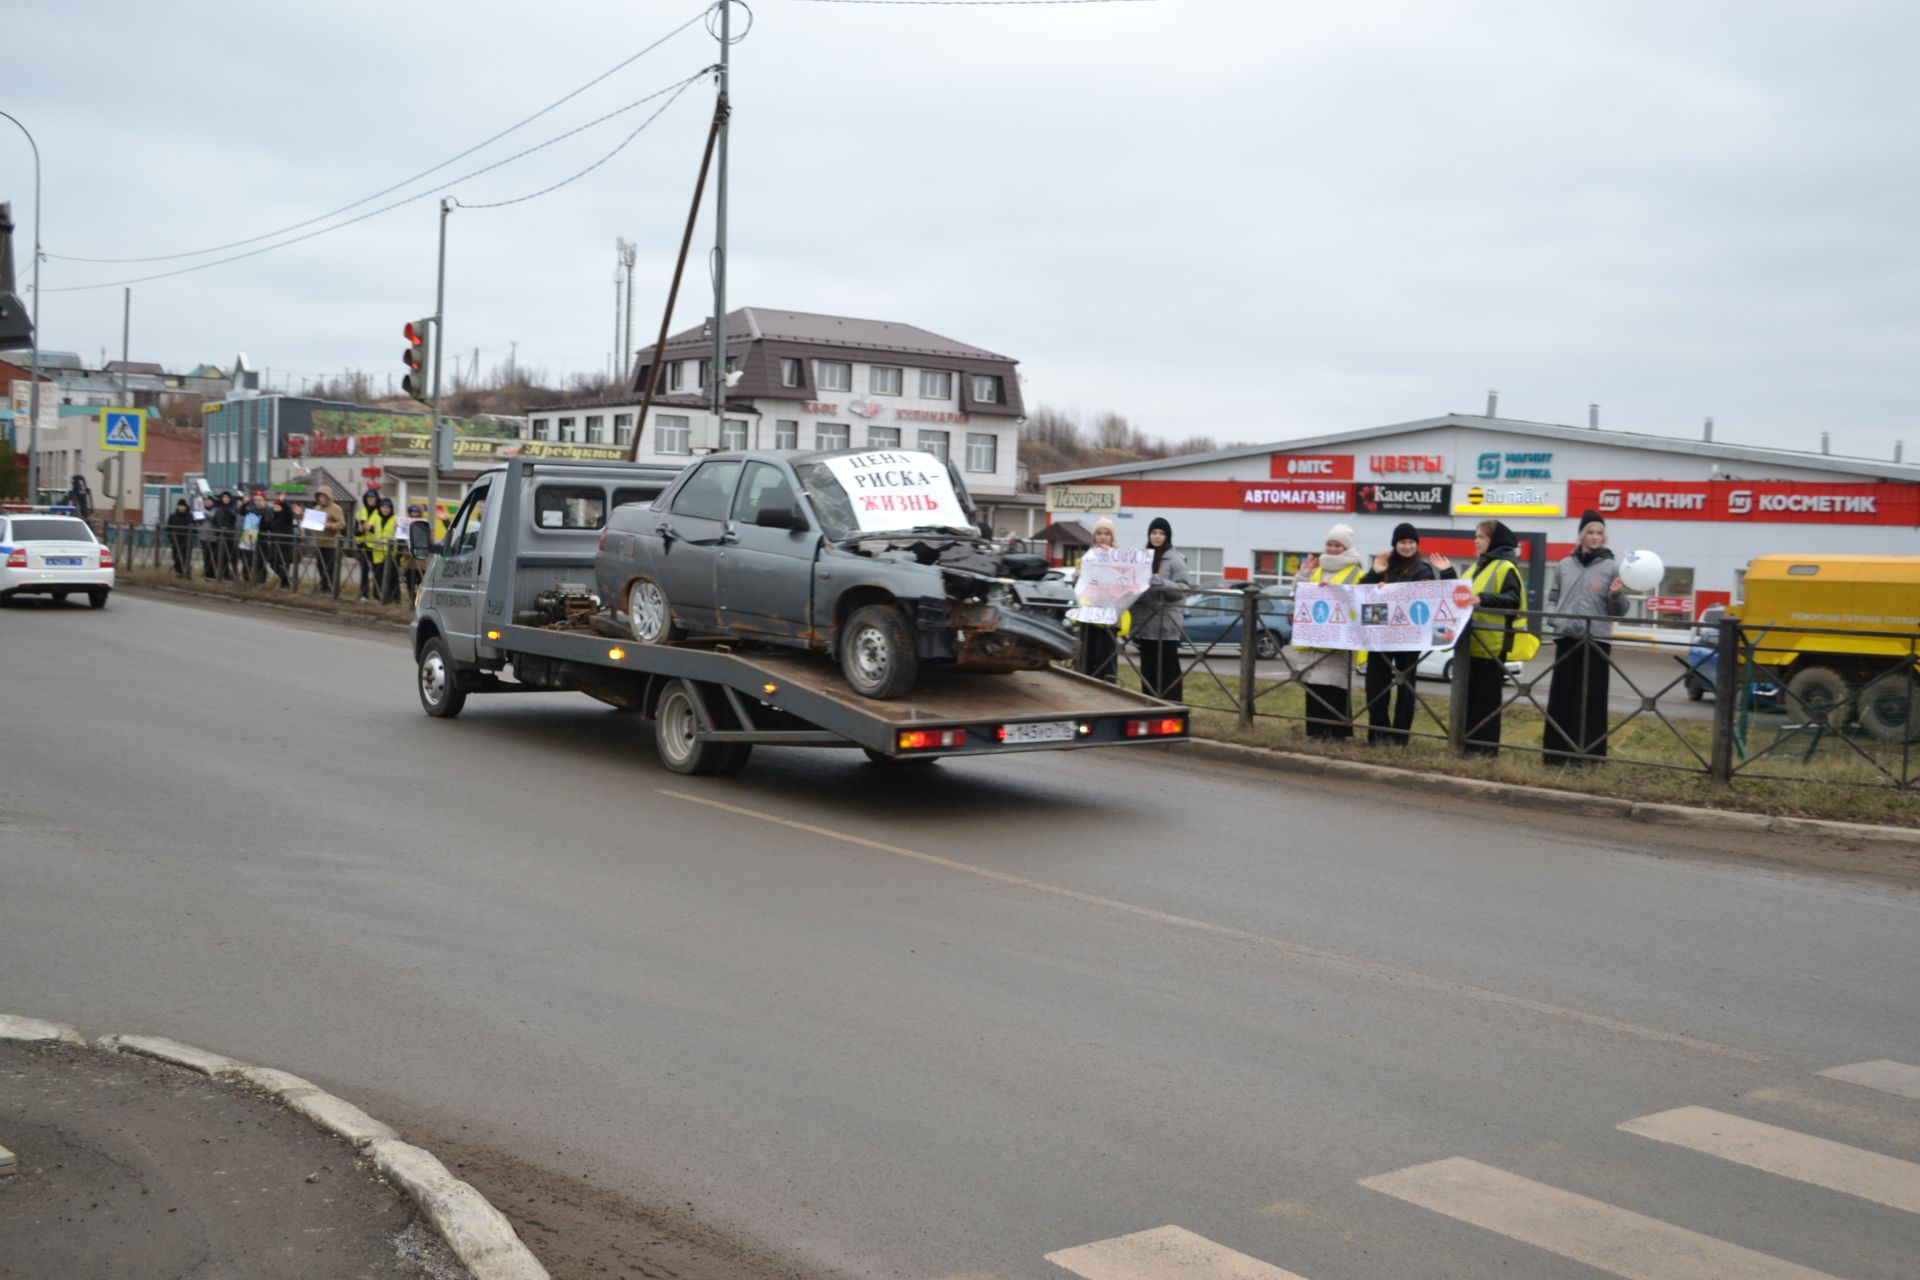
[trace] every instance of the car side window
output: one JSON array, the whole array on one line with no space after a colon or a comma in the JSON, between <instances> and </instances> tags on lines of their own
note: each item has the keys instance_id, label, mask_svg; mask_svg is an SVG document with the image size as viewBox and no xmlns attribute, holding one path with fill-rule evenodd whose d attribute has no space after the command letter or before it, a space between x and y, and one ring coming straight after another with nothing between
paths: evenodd
<instances>
[{"instance_id":1,"label":"car side window","mask_svg":"<svg viewBox=\"0 0 1920 1280\"><path fill-rule=\"evenodd\" d=\"M658 484L640 487L619 487L614 490L612 505L616 507L632 504L651 504L658 498L664 487Z\"/></svg>"},{"instance_id":2,"label":"car side window","mask_svg":"<svg viewBox=\"0 0 1920 1280\"><path fill-rule=\"evenodd\" d=\"M485 526L490 494L490 484L481 484L470 493L464 506L456 516L445 543L447 556L458 556L472 553L478 549Z\"/></svg>"},{"instance_id":3,"label":"car side window","mask_svg":"<svg viewBox=\"0 0 1920 1280\"><path fill-rule=\"evenodd\" d=\"M672 512L683 516L719 520L725 519L743 463L737 460L717 460L703 463L681 488L672 502Z\"/></svg>"},{"instance_id":4,"label":"car side window","mask_svg":"<svg viewBox=\"0 0 1920 1280\"><path fill-rule=\"evenodd\" d=\"M733 520L745 524L753 524L761 510L791 510L797 506L794 492L783 471L778 467L768 463L755 461L748 464L738 489L733 509Z\"/></svg>"}]
</instances>

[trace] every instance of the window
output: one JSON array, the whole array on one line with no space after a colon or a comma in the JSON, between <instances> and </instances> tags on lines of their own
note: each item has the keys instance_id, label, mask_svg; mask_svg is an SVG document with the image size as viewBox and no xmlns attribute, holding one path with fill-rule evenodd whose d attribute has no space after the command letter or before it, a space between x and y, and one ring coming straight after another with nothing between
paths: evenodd
<instances>
[{"instance_id":1,"label":"window","mask_svg":"<svg viewBox=\"0 0 1920 1280\"><path fill-rule=\"evenodd\" d=\"M797 388L802 386L803 364L802 359L782 357L779 362L780 374L780 385L784 387Z\"/></svg>"},{"instance_id":2,"label":"window","mask_svg":"<svg viewBox=\"0 0 1920 1280\"><path fill-rule=\"evenodd\" d=\"M691 518L724 519L731 503L735 482L743 465L739 460L707 461L700 465L682 486L674 498L671 509L676 514Z\"/></svg>"},{"instance_id":3,"label":"window","mask_svg":"<svg viewBox=\"0 0 1920 1280\"><path fill-rule=\"evenodd\" d=\"M925 399L952 400L952 382L953 376L950 372L924 370L919 373L919 396Z\"/></svg>"},{"instance_id":4,"label":"window","mask_svg":"<svg viewBox=\"0 0 1920 1280\"><path fill-rule=\"evenodd\" d=\"M677 454L684 455L690 453L690 419L684 415L657 415L656 420L657 452L661 454Z\"/></svg>"},{"instance_id":5,"label":"window","mask_svg":"<svg viewBox=\"0 0 1920 1280\"><path fill-rule=\"evenodd\" d=\"M665 389L669 391L679 391L683 388L684 368L684 361L669 361L665 367Z\"/></svg>"},{"instance_id":6,"label":"window","mask_svg":"<svg viewBox=\"0 0 1920 1280\"><path fill-rule=\"evenodd\" d=\"M530 420L529 438L538 441L543 441L549 439L549 419L535 417Z\"/></svg>"},{"instance_id":7,"label":"window","mask_svg":"<svg viewBox=\"0 0 1920 1280\"><path fill-rule=\"evenodd\" d=\"M820 391L851 391L851 364L844 362L816 361L816 381Z\"/></svg>"},{"instance_id":8,"label":"window","mask_svg":"<svg viewBox=\"0 0 1920 1280\"><path fill-rule=\"evenodd\" d=\"M733 519L738 523L754 524L760 510L791 510L797 506L793 490L781 468L764 462L749 462L737 493L733 509Z\"/></svg>"},{"instance_id":9,"label":"window","mask_svg":"<svg viewBox=\"0 0 1920 1280\"><path fill-rule=\"evenodd\" d=\"M560 417L557 421L559 442L578 443L577 420L573 417Z\"/></svg>"},{"instance_id":10,"label":"window","mask_svg":"<svg viewBox=\"0 0 1920 1280\"><path fill-rule=\"evenodd\" d=\"M866 434L866 444L869 449L898 449L901 443L901 430L897 427L868 426Z\"/></svg>"},{"instance_id":11,"label":"window","mask_svg":"<svg viewBox=\"0 0 1920 1280\"><path fill-rule=\"evenodd\" d=\"M871 394L898 396L902 394L904 374L904 370L898 367L871 366L869 377L869 390Z\"/></svg>"},{"instance_id":12,"label":"window","mask_svg":"<svg viewBox=\"0 0 1920 1280\"><path fill-rule=\"evenodd\" d=\"M591 444L606 444L604 415L587 415L585 419L585 442Z\"/></svg>"},{"instance_id":13,"label":"window","mask_svg":"<svg viewBox=\"0 0 1920 1280\"><path fill-rule=\"evenodd\" d=\"M490 485L483 483L471 491L461 511L457 513L446 542L448 556L455 557L472 553L478 549L485 526Z\"/></svg>"},{"instance_id":14,"label":"window","mask_svg":"<svg viewBox=\"0 0 1920 1280\"><path fill-rule=\"evenodd\" d=\"M822 423L816 425L816 434L815 449L823 451L847 449L850 443L850 427L846 424Z\"/></svg>"},{"instance_id":15,"label":"window","mask_svg":"<svg viewBox=\"0 0 1920 1280\"><path fill-rule=\"evenodd\" d=\"M916 437L916 447L921 451L932 454L944 461L949 460L950 448L950 433L944 430L923 430L918 431Z\"/></svg>"},{"instance_id":16,"label":"window","mask_svg":"<svg viewBox=\"0 0 1920 1280\"><path fill-rule=\"evenodd\" d=\"M703 389L711 386L712 362L708 359L701 359L698 363L698 381L696 385Z\"/></svg>"},{"instance_id":17,"label":"window","mask_svg":"<svg viewBox=\"0 0 1920 1280\"><path fill-rule=\"evenodd\" d=\"M748 448L748 422L742 419L724 419L720 435L719 452L744 450Z\"/></svg>"},{"instance_id":18,"label":"window","mask_svg":"<svg viewBox=\"0 0 1920 1280\"><path fill-rule=\"evenodd\" d=\"M791 420L776 420L774 448L778 450L798 450L798 422Z\"/></svg>"},{"instance_id":19,"label":"window","mask_svg":"<svg viewBox=\"0 0 1920 1280\"><path fill-rule=\"evenodd\" d=\"M973 375L971 381L973 399L979 403L999 403L1001 399L1001 381L999 377L986 375Z\"/></svg>"},{"instance_id":20,"label":"window","mask_svg":"<svg viewBox=\"0 0 1920 1280\"><path fill-rule=\"evenodd\" d=\"M628 446L632 443L634 428L634 414L616 414L613 419L615 438L614 444L623 447Z\"/></svg>"},{"instance_id":21,"label":"window","mask_svg":"<svg viewBox=\"0 0 1920 1280\"><path fill-rule=\"evenodd\" d=\"M1180 550L1187 561L1191 577L1197 587L1219 586L1223 579L1223 552L1221 548L1196 548L1180 546Z\"/></svg>"},{"instance_id":22,"label":"window","mask_svg":"<svg viewBox=\"0 0 1920 1280\"><path fill-rule=\"evenodd\" d=\"M612 505L616 507L626 505L651 504L660 494L665 486L658 484L616 488L613 493Z\"/></svg>"},{"instance_id":23,"label":"window","mask_svg":"<svg viewBox=\"0 0 1920 1280\"><path fill-rule=\"evenodd\" d=\"M1278 584L1286 577L1291 575L1291 571L1284 573L1289 561L1297 568L1298 556L1276 551L1257 551L1253 551L1252 581L1264 584Z\"/></svg>"},{"instance_id":24,"label":"window","mask_svg":"<svg viewBox=\"0 0 1920 1280\"><path fill-rule=\"evenodd\" d=\"M597 486L565 485L542 485L534 494L535 524L540 529L597 530L605 526L607 505L605 493Z\"/></svg>"},{"instance_id":25,"label":"window","mask_svg":"<svg viewBox=\"0 0 1920 1280\"><path fill-rule=\"evenodd\" d=\"M990 433L970 433L966 437L966 453L965 470L972 472L993 472L997 470L997 437Z\"/></svg>"}]
</instances>

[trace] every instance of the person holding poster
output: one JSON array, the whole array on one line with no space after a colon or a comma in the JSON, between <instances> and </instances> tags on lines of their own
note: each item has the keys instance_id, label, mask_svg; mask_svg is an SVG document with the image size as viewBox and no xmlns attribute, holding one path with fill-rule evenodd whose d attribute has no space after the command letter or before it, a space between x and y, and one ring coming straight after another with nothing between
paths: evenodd
<instances>
[{"instance_id":1,"label":"person holding poster","mask_svg":"<svg viewBox=\"0 0 1920 1280\"><path fill-rule=\"evenodd\" d=\"M1416 705L1415 674L1420 656L1418 652L1375 652L1369 653L1365 673L1366 708L1369 725L1367 745L1407 745ZM1421 558L1419 534L1410 522L1402 522L1393 530L1391 551L1375 554L1372 569L1358 580L1363 584L1388 584L1435 580L1435 569Z\"/></svg>"},{"instance_id":2,"label":"person holding poster","mask_svg":"<svg viewBox=\"0 0 1920 1280\"><path fill-rule=\"evenodd\" d=\"M1502 691L1505 678L1505 661L1510 655L1523 661L1537 651L1538 639L1525 631L1525 620L1487 611L1522 611L1527 608L1524 576L1518 566L1518 539L1502 521L1484 520L1475 527L1476 560L1468 576L1471 592L1467 602L1474 610L1455 652L1468 660L1466 754L1497 756L1502 730ZM1431 559L1443 579L1458 576L1445 556ZM1516 648L1522 640L1530 641L1525 652Z\"/></svg>"},{"instance_id":3,"label":"person holding poster","mask_svg":"<svg viewBox=\"0 0 1920 1280\"><path fill-rule=\"evenodd\" d=\"M1154 554L1149 588L1132 605L1131 635L1140 653L1143 688L1148 694L1175 702L1183 701L1183 681L1179 650L1183 634L1183 597L1192 590L1185 557L1173 547L1170 522L1158 516L1149 525L1148 546Z\"/></svg>"},{"instance_id":4,"label":"person holding poster","mask_svg":"<svg viewBox=\"0 0 1920 1280\"><path fill-rule=\"evenodd\" d=\"M1579 540L1573 553L1558 564L1554 609L1559 614L1548 622L1556 640L1543 740L1544 761L1549 767L1596 763L1606 758L1612 618L1626 615L1630 605L1611 550L1606 546L1607 528L1603 516L1590 509L1582 515Z\"/></svg>"},{"instance_id":5,"label":"person holding poster","mask_svg":"<svg viewBox=\"0 0 1920 1280\"><path fill-rule=\"evenodd\" d=\"M1306 737L1325 740L1343 740L1352 737L1351 682L1353 654L1349 649L1326 650L1301 647L1296 651L1308 660L1298 671L1305 697ZM1314 584L1344 585L1358 581L1363 571L1359 559L1352 551L1355 534L1350 524L1335 524L1326 537L1323 554L1309 557L1301 565L1301 574Z\"/></svg>"},{"instance_id":6,"label":"person holding poster","mask_svg":"<svg viewBox=\"0 0 1920 1280\"><path fill-rule=\"evenodd\" d=\"M1118 627L1082 621L1080 625L1082 638L1077 667L1081 672L1110 683L1117 683ZM1111 551L1115 547L1117 534L1114 521L1104 516L1096 521L1092 532L1093 544L1088 554Z\"/></svg>"}]
</instances>

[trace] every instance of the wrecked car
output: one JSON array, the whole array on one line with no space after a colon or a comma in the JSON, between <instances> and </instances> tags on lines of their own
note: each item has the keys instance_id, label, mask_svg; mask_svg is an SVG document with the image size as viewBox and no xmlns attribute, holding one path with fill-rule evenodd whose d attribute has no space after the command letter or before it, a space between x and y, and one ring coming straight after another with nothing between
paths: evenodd
<instances>
[{"instance_id":1,"label":"wrecked car","mask_svg":"<svg viewBox=\"0 0 1920 1280\"><path fill-rule=\"evenodd\" d=\"M912 689L924 664L993 672L1034 669L1071 655L1075 641L1063 618L1073 601L1070 585L1048 580L1045 558L998 551L949 465L932 454L897 449L814 453L756 452L717 454L697 462L651 504L617 507L604 530L595 566L598 592L640 644L662 644L691 636L749 639L825 653L837 660L849 685L868 698L894 698Z\"/></svg>"}]
</instances>

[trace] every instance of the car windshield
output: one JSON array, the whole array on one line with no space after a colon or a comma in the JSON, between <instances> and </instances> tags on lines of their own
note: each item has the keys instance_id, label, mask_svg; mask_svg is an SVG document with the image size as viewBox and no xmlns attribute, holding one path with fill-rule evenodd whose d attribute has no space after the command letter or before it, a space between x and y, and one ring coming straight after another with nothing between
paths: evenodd
<instances>
[{"instance_id":1,"label":"car windshield","mask_svg":"<svg viewBox=\"0 0 1920 1280\"><path fill-rule=\"evenodd\" d=\"M839 541L855 536L919 533L978 535L978 528L966 520L974 515L952 483L950 473L935 456L908 451L847 456L802 464L795 471L829 540ZM902 480L910 483L877 485L873 492L850 493L840 474L853 465L883 481ZM935 522L914 521L916 511L932 516ZM886 460L877 466L867 463L870 458Z\"/></svg>"},{"instance_id":2,"label":"car windshield","mask_svg":"<svg viewBox=\"0 0 1920 1280\"><path fill-rule=\"evenodd\" d=\"M15 542L70 541L91 543L95 540L90 529L82 520L65 517L42 517L38 518L15 518L10 523L9 539Z\"/></svg>"}]
</instances>

